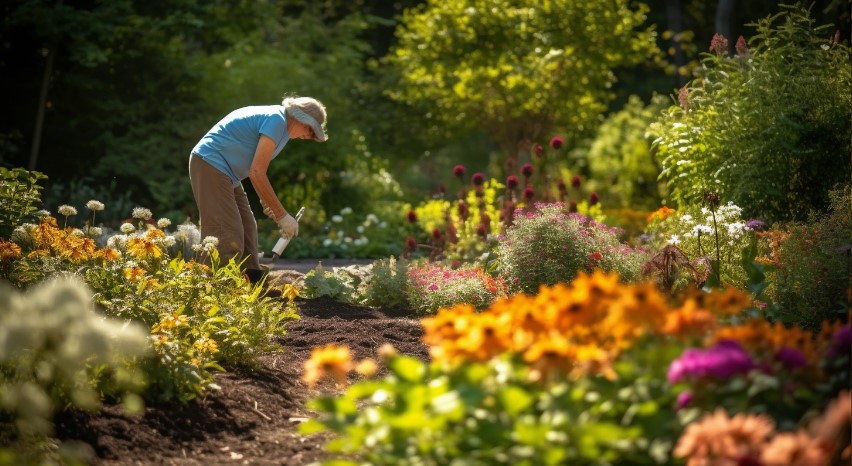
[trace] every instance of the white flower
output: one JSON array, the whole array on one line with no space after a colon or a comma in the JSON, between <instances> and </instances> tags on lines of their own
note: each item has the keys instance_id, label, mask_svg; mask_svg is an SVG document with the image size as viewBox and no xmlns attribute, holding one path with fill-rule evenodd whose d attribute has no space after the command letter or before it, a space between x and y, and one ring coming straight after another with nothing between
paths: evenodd
<instances>
[{"instance_id":1,"label":"white flower","mask_svg":"<svg viewBox=\"0 0 852 466\"><path fill-rule=\"evenodd\" d=\"M81 229L75 228L70 232L71 236L77 237L81 237L85 236L85 234Z\"/></svg>"},{"instance_id":2,"label":"white flower","mask_svg":"<svg viewBox=\"0 0 852 466\"><path fill-rule=\"evenodd\" d=\"M374 214L370 213L372 214L368 214L366 220L373 223L378 223L378 217Z\"/></svg>"},{"instance_id":3,"label":"white flower","mask_svg":"<svg viewBox=\"0 0 852 466\"><path fill-rule=\"evenodd\" d=\"M326 247L331 246L333 242L333 240L329 238L326 238L323 242L323 246Z\"/></svg>"},{"instance_id":4,"label":"white flower","mask_svg":"<svg viewBox=\"0 0 852 466\"><path fill-rule=\"evenodd\" d=\"M340 212L341 215L348 215L352 213L353 211L351 207L344 207Z\"/></svg>"},{"instance_id":5,"label":"white flower","mask_svg":"<svg viewBox=\"0 0 852 466\"><path fill-rule=\"evenodd\" d=\"M381 221L383 222L379 223L379 227L383 229L387 227L387 222L385 221Z\"/></svg>"},{"instance_id":6,"label":"white flower","mask_svg":"<svg viewBox=\"0 0 852 466\"><path fill-rule=\"evenodd\" d=\"M91 200L87 202L86 206L89 210L96 211L100 211L104 210L104 205L102 202L95 200Z\"/></svg>"},{"instance_id":7,"label":"white flower","mask_svg":"<svg viewBox=\"0 0 852 466\"><path fill-rule=\"evenodd\" d=\"M167 235L163 240L163 244L167 247L172 247L176 244L176 240L174 236L170 235Z\"/></svg>"},{"instance_id":8,"label":"white flower","mask_svg":"<svg viewBox=\"0 0 852 466\"><path fill-rule=\"evenodd\" d=\"M690 214L686 214L681 217L681 222L686 224L690 224L694 221L693 217Z\"/></svg>"},{"instance_id":9,"label":"white flower","mask_svg":"<svg viewBox=\"0 0 852 466\"><path fill-rule=\"evenodd\" d=\"M698 224L693 227L691 231L691 234L696 236L700 234L710 234L714 231L713 230L710 226L701 224Z\"/></svg>"},{"instance_id":10,"label":"white flower","mask_svg":"<svg viewBox=\"0 0 852 466\"><path fill-rule=\"evenodd\" d=\"M336 236L338 240L341 240L345 237L345 233L342 231L337 231L336 234Z\"/></svg>"},{"instance_id":11,"label":"white flower","mask_svg":"<svg viewBox=\"0 0 852 466\"><path fill-rule=\"evenodd\" d=\"M214 236L207 236L202 240L201 244L205 245L206 246L210 245L210 246L214 247L218 246L219 242L218 238Z\"/></svg>"},{"instance_id":12,"label":"white flower","mask_svg":"<svg viewBox=\"0 0 852 466\"><path fill-rule=\"evenodd\" d=\"M51 215L49 211L42 209L37 211L34 214L35 217L39 218L49 216Z\"/></svg>"},{"instance_id":13,"label":"white flower","mask_svg":"<svg viewBox=\"0 0 852 466\"><path fill-rule=\"evenodd\" d=\"M352 238L347 236L343 239L344 243L352 243Z\"/></svg>"},{"instance_id":14,"label":"white flower","mask_svg":"<svg viewBox=\"0 0 852 466\"><path fill-rule=\"evenodd\" d=\"M205 242L201 244L201 247L203 251L208 253L215 249L217 245L211 242Z\"/></svg>"},{"instance_id":15,"label":"white flower","mask_svg":"<svg viewBox=\"0 0 852 466\"><path fill-rule=\"evenodd\" d=\"M125 264L125 267L128 268L132 268L137 266L137 262L132 260L128 260Z\"/></svg>"},{"instance_id":16,"label":"white flower","mask_svg":"<svg viewBox=\"0 0 852 466\"><path fill-rule=\"evenodd\" d=\"M364 226L360 225L356 228L356 230L359 234L363 234L365 230Z\"/></svg>"},{"instance_id":17,"label":"white flower","mask_svg":"<svg viewBox=\"0 0 852 466\"><path fill-rule=\"evenodd\" d=\"M343 221L343 217L340 215L335 215L331 217L332 222L336 223L340 223Z\"/></svg>"},{"instance_id":18,"label":"white flower","mask_svg":"<svg viewBox=\"0 0 852 466\"><path fill-rule=\"evenodd\" d=\"M743 234L746 228L747 228L745 224L741 222L733 222L728 225L728 234L735 239L739 239Z\"/></svg>"},{"instance_id":19,"label":"white flower","mask_svg":"<svg viewBox=\"0 0 852 466\"><path fill-rule=\"evenodd\" d=\"M673 234L669 239L667 244L676 245L680 243L680 240L679 235Z\"/></svg>"},{"instance_id":20,"label":"white flower","mask_svg":"<svg viewBox=\"0 0 852 466\"><path fill-rule=\"evenodd\" d=\"M192 250L197 253L201 251L202 251L202 245L200 244L193 244L192 246Z\"/></svg>"},{"instance_id":21,"label":"white flower","mask_svg":"<svg viewBox=\"0 0 852 466\"><path fill-rule=\"evenodd\" d=\"M137 219L144 220L148 220L152 217L152 213L149 209L141 207L137 207L133 209L132 216Z\"/></svg>"},{"instance_id":22,"label":"white flower","mask_svg":"<svg viewBox=\"0 0 852 466\"><path fill-rule=\"evenodd\" d=\"M131 223L125 222L120 227L120 231L121 229L122 233L127 234L133 233L136 229Z\"/></svg>"},{"instance_id":23,"label":"white flower","mask_svg":"<svg viewBox=\"0 0 852 466\"><path fill-rule=\"evenodd\" d=\"M77 214L77 210L73 206L67 205L61 205L58 209L59 214L63 215L64 216L72 216Z\"/></svg>"},{"instance_id":24,"label":"white flower","mask_svg":"<svg viewBox=\"0 0 852 466\"><path fill-rule=\"evenodd\" d=\"M163 229L167 228L171 225L171 221L167 218L166 219L165 217L158 220L157 223L158 228Z\"/></svg>"},{"instance_id":25,"label":"white flower","mask_svg":"<svg viewBox=\"0 0 852 466\"><path fill-rule=\"evenodd\" d=\"M94 237L99 236L102 234L102 228L100 227L89 227L88 229L88 233L89 235Z\"/></svg>"}]
</instances>

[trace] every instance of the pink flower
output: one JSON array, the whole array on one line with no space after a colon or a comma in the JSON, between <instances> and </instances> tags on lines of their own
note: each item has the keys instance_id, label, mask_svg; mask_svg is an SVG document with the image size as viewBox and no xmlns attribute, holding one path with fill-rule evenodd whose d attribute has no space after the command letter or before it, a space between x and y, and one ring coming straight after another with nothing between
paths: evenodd
<instances>
[{"instance_id":1,"label":"pink flower","mask_svg":"<svg viewBox=\"0 0 852 466\"><path fill-rule=\"evenodd\" d=\"M453 175L458 178L461 179L463 178L466 172L465 166L461 165L456 165L453 169Z\"/></svg>"},{"instance_id":2,"label":"pink flower","mask_svg":"<svg viewBox=\"0 0 852 466\"><path fill-rule=\"evenodd\" d=\"M521 172L524 176L528 178L532 175L534 170L532 164L528 163L526 163L521 167Z\"/></svg>"},{"instance_id":3,"label":"pink flower","mask_svg":"<svg viewBox=\"0 0 852 466\"><path fill-rule=\"evenodd\" d=\"M721 33L716 33L713 37L709 49L710 51L715 53L718 56L726 55L728 50L728 40Z\"/></svg>"},{"instance_id":4,"label":"pink flower","mask_svg":"<svg viewBox=\"0 0 852 466\"><path fill-rule=\"evenodd\" d=\"M740 35L736 43L735 48L737 54L743 56L747 54L749 50L746 41L742 35Z\"/></svg>"},{"instance_id":5,"label":"pink flower","mask_svg":"<svg viewBox=\"0 0 852 466\"><path fill-rule=\"evenodd\" d=\"M438 286L434 284L431 285L427 288L432 291L438 290Z\"/></svg>"},{"instance_id":6,"label":"pink flower","mask_svg":"<svg viewBox=\"0 0 852 466\"><path fill-rule=\"evenodd\" d=\"M550 146L555 150L559 149L563 146L564 142L563 138L562 138L558 136L554 136L551 140L550 142Z\"/></svg>"},{"instance_id":7,"label":"pink flower","mask_svg":"<svg viewBox=\"0 0 852 466\"><path fill-rule=\"evenodd\" d=\"M685 85L678 91L678 101L681 108L686 112L689 108L689 96L688 89Z\"/></svg>"}]
</instances>

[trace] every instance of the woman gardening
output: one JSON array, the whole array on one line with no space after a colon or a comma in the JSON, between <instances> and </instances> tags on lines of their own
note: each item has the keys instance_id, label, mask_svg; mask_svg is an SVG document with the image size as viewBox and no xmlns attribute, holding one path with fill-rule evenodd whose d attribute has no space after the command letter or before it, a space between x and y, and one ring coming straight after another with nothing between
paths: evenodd
<instances>
[{"instance_id":1,"label":"woman gardening","mask_svg":"<svg viewBox=\"0 0 852 466\"><path fill-rule=\"evenodd\" d=\"M242 261L242 267L251 282L256 284L263 276L259 265L257 225L242 184L243 179L248 178L259 197L265 214L277 222L282 236L293 239L298 233L298 222L281 204L267 176L268 167L290 139L311 139L321 142L328 140L325 132L326 110L322 103L310 97L286 97L280 105L250 106L234 110L215 125L205 134L192 150L189 163L190 181L198 210L202 237L212 236L217 238L221 264L233 258L238 262ZM205 260L209 265L209 256Z\"/></svg>"}]
</instances>

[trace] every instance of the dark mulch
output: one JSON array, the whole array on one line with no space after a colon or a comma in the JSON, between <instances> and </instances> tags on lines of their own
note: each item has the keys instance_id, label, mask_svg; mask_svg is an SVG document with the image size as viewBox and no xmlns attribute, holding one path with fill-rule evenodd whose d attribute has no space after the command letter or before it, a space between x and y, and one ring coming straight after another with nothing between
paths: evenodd
<instances>
[{"instance_id":1,"label":"dark mulch","mask_svg":"<svg viewBox=\"0 0 852 466\"><path fill-rule=\"evenodd\" d=\"M305 465L325 458L322 448L327 436L322 435L305 437L298 434L297 425L310 416L304 404L313 396L338 390L331 382L321 384L314 390L308 389L300 379L303 363L310 355L311 348L329 343L348 344L356 359L375 356L375 350L384 343L391 343L402 353L426 360L428 351L421 341L422 330L417 319L405 316L405 311L381 312L371 308L340 303L329 299L297 300L301 320L287 322L287 335L278 339L282 351L265 355L257 369L237 369L215 376L221 391L210 392L204 399L184 405L174 404L147 406L142 416L127 415L119 406L107 406L97 414L66 413L57 420L57 437L62 440L81 440L94 448L98 465L208 465L233 464L270 465Z\"/></svg>"}]
</instances>

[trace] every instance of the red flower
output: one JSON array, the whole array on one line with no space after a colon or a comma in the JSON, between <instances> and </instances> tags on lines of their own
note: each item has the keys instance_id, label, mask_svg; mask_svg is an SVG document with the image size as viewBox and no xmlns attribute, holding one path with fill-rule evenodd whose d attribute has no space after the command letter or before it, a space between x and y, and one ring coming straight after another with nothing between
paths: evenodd
<instances>
[{"instance_id":1,"label":"red flower","mask_svg":"<svg viewBox=\"0 0 852 466\"><path fill-rule=\"evenodd\" d=\"M486 227L490 225L490 222L491 220L489 215L485 213L484 212L481 216L480 221L481 224L486 226Z\"/></svg>"},{"instance_id":2,"label":"red flower","mask_svg":"<svg viewBox=\"0 0 852 466\"><path fill-rule=\"evenodd\" d=\"M597 261L602 260L603 257L601 253L597 252L594 252L589 254L589 259Z\"/></svg>"},{"instance_id":3,"label":"red flower","mask_svg":"<svg viewBox=\"0 0 852 466\"><path fill-rule=\"evenodd\" d=\"M506 184L509 189L513 190L517 188L519 182L517 177L513 175L511 175L506 178Z\"/></svg>"},{"instance_id":4,"label":"red flower","mask_svg":"<svg viewBox=\"0 0 852 466\"><path fill-rule=\"evenodd\" d=\"M574 175L571 179L571 183L572 187L577 188L579 188L581 184L581 179L578 175Z\"/></svg>"},{"instance_id":5,"label":"red flower","mask_svg":"<svg viewBox=\"0 0 852 466\"><path fill-rule=\"evenodd\" d=\"M485 179L485 177L482 173L478 172L472 175L472 183L476 186L480 186L484 183Z\"/></svg>"},{"instance_id":6,"label":"red flower","mask_svg":"<svg viewBox=\"0 0 852 466\"><path fill-rule=\"evenodd\" d=\"M417 221L417 215L415 211L413 210L409 210L407 214L407 218L409 223L416 223Z\"/></svg>"},{"instance_id":7,"label":"red flower","mask_svg":"<svg viewBox=\"0 0 852 466\"><path fill-rule=\"evenodd\" d=\"M521 167L521 172L524 176L528 178L532 175L534 170L532 164L528 163L526 163Z\"/></svg>"},{"instance_id":8,"label":"red flower","mask_svg":"<svg viewBox=\"0 0 852 466\"><path fill-rule=\"evenodd\" d=\"M440 240L442 237L442 233L440 229L441 228L435 227L432 232L432 238L436 240Z\"/></svg>"},{"instance_id":9,"label":"red flower","mask_svg":"<svg viewBox=\"0 0 852 466\"><path fill-rule=\"evenodd\" d=\"M463 178L466 172L465 166L461 165L456 165L453 169L453 175L458 178L461 179Z\"/></svg>"},{"instance_id":10,"label":"red flower","mask_svg":"<svg viewBox=\"0 0 852 466\"><path fill-rule=\"evenodd\" d=\"M536 156L541 157L542 157L544 152L543 147L541 144L535 144L533 147L533 151Z\"/></svg>"},{"instance_id":11,"label":"red flower","mask_svg":"<svg viewBox=\"0 0 852 466\"><path fill-rule=\"evenodd\" d=\"M746 41L742 35L740 35L736 43L735 48L737 54L742 56L747 54L749 50Z\"/></svg>"},{"instance_id":12,"label":"red flower","mask_svg":"<svg viewBox=\"0 0 852 466\"><path fill-rule=\"evenodd\" d=\"M590 201L590 205L596 205L599 201L599 197L597 193L593 192L592 192L589 199Z\"/></svg>"},{"instance_id":13,"label":"red flower","mask_svg":"<svg viewBox=\"0 0 852 466\"><path fill-rule=\"evenodd\" d=\"M550 142L550 146L555 150L559 149L563 146L564 142L563 138L559 137L560 136L556 136L552 138Z\"/></svg>"},{"instance_id":14,"label":"red flower","mask_svg":"<svg viewBox=\"0 0 852 466\"><path fill-rule=\"evenodd\" d=\"M417 243L415 239L411 236L408 236L406 240L406 250L410 252L413 252L417 247Z\"/></svg>"},{"instance_id":15,"label":"red flower","mask_svg":"<svg viewBox=\"0 0 852 466\"><path fill-rule=\"evenodd\" d=\"M715 53L718 56L726 55L728 51L728 41L723 34L717 33L713 35L709 49L710 51Z\"/></svg>"},{"instance_id":16,"label":"red flower","mask_svg":"<svg viewBox=\"0 0 852 466\"><path fill-rule=\"evenodd\" d=\"M535 196L535 192L533 188L529 186L524 189L523 193L523 197L528 201L532 200Z\"/></svg>"}]
</instances>

